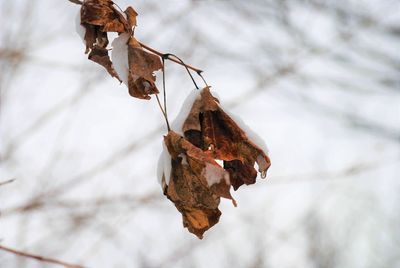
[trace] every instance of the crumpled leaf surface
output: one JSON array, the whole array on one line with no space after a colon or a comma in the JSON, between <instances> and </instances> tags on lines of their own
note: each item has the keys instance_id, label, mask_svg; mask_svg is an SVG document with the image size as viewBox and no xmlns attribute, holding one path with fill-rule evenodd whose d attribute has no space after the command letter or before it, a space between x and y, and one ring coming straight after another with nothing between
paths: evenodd
<instances>
[{"instance_id":1,"label":"crumpled leaf surface","mask_svg":"<svg viewBox=\"0 0 400 268\"><path fill-rule=\"evenodd\" d=\"M155 78L154 72L162 68L162 64L159 56L150 53L145 51L134 37L131 37L128 44L128 61L129 67L128 86L130 95L137 98L144 99L150 99L150 94L155 94L159 93L159 92L155 84L156 76Z\"/></svg>"},{"instance_id":2,"label":"crumpled leaf surface","mask_svg":"<svg viewBox=\"0 0 400 268\"><path fill-rule=\"evenodd\" d=\"M108 54L108 50L105 48L95 45L90 52L88 58L93 61L105 67L108 72L112 77L116 77L120 82L122 82L112 65L112 63Z\"/></svg>"},{"instance_id":3,"label":"crumpled leaf surface","mask_svg":"<svg viewBox=\"0 0 400 268\"><path fill-rule=\"evenodd\" d=\"M228 114L223 111L219 104L219 100L212 96L208 86L202 90L200 98L195 101L182 129L185 136L192 144L200 148L204 151L208 150L214 159L224 160L224 167L230 174L231 183L236 191L242 184L254 184L257 176L257 172L254 168L255 163L257 163L260 171L264 176L270 165L270 160L266 153L249 139L244 131L235 122Z\"/></svg>"},{"instance_id":4,"label":"crumpled leaf surface","mask_svg":"<svg viewBox=\"0 0 400 268\"><path fill-rule=\"evenodd\" d=\"M171 131L164 138L165 143L171 156L171 163L172 167L171 171L169 184L165 186L164 193L175 205L182 215L183 219L183 224L189 231L197 236L201 239L205 231L215 225L219 220L221 213L218 207L220 201L220 197L231 199L235 206L236 204L229 191L230 187L229 174L220 166L214 160L208 153L195 146L177 133ZM209 176L211 175L214 183L210 185Z\"/></svg>"},{"instance_id":5,"label":"crumpled leaf surface","mask_svg":"<svg viewBox=\"0 0 400 268\"><path fill-rule=\"evenodd\" d=\"M81 23L100 27L99 28L101 32L116 32L121 33L129 30L130 28L128 21L124 17L113 5L113 1L109 0L85 0L82 5L81 12Z\"/></svg>"},{"instance_id":6,"label":"crumpled leaf surface","mask_svg":"<svg viewBox=\"0 0 400 268\"><path fill-rule=\"evenodd\" d=\"M122 13L115 7L113 1L109 0L86 0L82 2L81 13L81 25L86 29L84 38L86 43L86 49L85 53L89 53L89 59L103 66L112 77L116 77L121 82L123 81L115 70L109 55L107 47L109 42L107 32L128 33L131 37L127 43L128 49L128 53L129 71L127 84L130 96L142 99L150 99L149 95L159 93L155 83L156 78L154 72L162 68L162 64L159 56L153 54L145 51L137 40L133 36L133 29L137 24L137 17L138 13L130 6Z\"/></svg>"},{"instance_id":7,"label":"crumpled leaf surface","mask_svg":"<svg viewBox=\"0 0 400 268\"><path fill-rule=\"evenodd\" d=\"M86 45L86 49L85 53L89 53L88 58L104 67L112 77L116 77L121 83L121 80L114 69L108 53L107 46L109 42L107 32L123 32L129 28L129 24L122 14L115 9L111 0L85 0L82 5L81 10L81 24L86 30L84 38Z\"/></svg>"}]
</instances>

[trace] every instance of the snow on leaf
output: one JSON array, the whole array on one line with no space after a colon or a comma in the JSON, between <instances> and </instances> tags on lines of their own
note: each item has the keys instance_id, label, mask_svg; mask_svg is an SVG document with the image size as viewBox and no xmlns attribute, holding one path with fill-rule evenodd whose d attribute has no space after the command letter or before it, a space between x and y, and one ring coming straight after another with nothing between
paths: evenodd
<instances>
[{"instance_id":1,"label":"snow on leaf","mask_svg":"<svg viewBox=\"0 0 400 268\"><path fill-rule=\"evenodd\" d=\"M114 3L110 0L84 0L80 12L80 22L79 22L84 29L84 41L86 45L86 49L85 54L89 53L89 59L103 66L112 77L116 77L120 82L124 81L128 86L128 79L121 80L121 78L115 70L112 62L108 54L107 46L109 42L107 32L116 32L121 34L132 35L132 26L136 25L136 19L137 13L132 7L128 7L123 14L114 7ZM128 76L124 74L124 78ZM125 57L128 57L127 52Z\"/></svg>"},{"instance_id":2,"label":"snow on leaf","mask_svg":"<svg viewBox=\"0 0 400 268\"><path fill-rule=\"evenodd\" d=\"M137 40L133 36L133 28L137 23L136 18L138 14L132 7L128 7L123 13L117 10L112 0L85 0L82 4L80 15L80 23L85 30L84 39L86 45L86 49L85 53L89 53L89 59L103 66L112 77L116 77L120 82L124 82L128 87L130 96L141 99L151 99L149 95L159 93L155 83L156 78L154 72L162 68L162 64L159 56L145 51ZM107 32L115 32L119 33L119 37L114 40L112 44L115 50L112 54L113 61L109 57L107 46L109 42ZM115 62L117 70L115 70L113 60Z\"/></svg>"},{"instance_id":3,"label":"snow on leaf","mask_svg":"<svg viewBox=\"0 0 400 268\"><path fill-rule=\"evenodd\" d=\"M158 165L157 173L159 182L162 186L163 190L167 184L168 185L170 180L171 168L171 157L165 144L163 140L162 145L162 153L161 153L159 158Z\"/></svg>"},{"instance_id":4,"label":"snow on leaf","mask_svg":"<svg viewBox=\"0 0 400 268\"><path fill-rule=\"evenodd\" d=\"M115 70L122 81L127 87L128 85L129 64L128 61L128 46L127 44L130 37L130 33L123 33L113 40L112 45L111 57L113 64Z\"/></svg>"},{"instance_id":5,"label":"snow on leaf","mask_svg":"<svg viewBox=\"0 0 400 268\"><path fill-rule=\"evenodd\" d=\"M220 201L220 197L231 199L236 207L236 203L230 193L230 188L229 173L219 166L209 154L198 148L177 133L171 131L164 138L165 144L171 157L171 162L170 179L168 185L163 183L164 189L164 193L175 205L178 210L182 214L184 227L187 227L189 231L197 236L201 239L206 231L218 222L221 213L218 208Z\"/></svg>"},{"instance_id":6,"label":"snow on leaf","mask_svg":"<svg viewBox=\"0 0 400 268\"><path fill-rule=\"evenodd\" d=\"M222 110L217 99L211 94L209 87L205 87L201 93L201 97L194 102L191 110L182 128L184 135L192 144L200 148L204 151L208 151L216 159L224 160L224 169L229 172L232 185L236 191L242 184L255 184L257 173L253 166L257 162L260 173L265 174L270 165L270 159L264 151L254 143L230 116Z\"/></svg>"},{"instance_id":7,"label":"snow on leaf","mask_svg":"<svg viewBox=\"0 0 400 268\"><path fill-rule=\"evenodd\" d=\"M171 129L183 136L183 125L189 114L193 105L193 104L196 100L196 99L200 98L200 90L192 90L188 95L184 101L179 112L174 120L171 125Z\"/></svg>"}]
</instances>

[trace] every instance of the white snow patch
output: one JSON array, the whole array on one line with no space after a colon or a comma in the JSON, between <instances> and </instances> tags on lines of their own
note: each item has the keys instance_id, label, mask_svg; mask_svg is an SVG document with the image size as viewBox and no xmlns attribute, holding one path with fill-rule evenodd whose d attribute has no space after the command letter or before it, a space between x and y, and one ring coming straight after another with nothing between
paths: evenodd
<instances>
[{"instance_id":1,"label":"white snow patch","mask_svg":"<svg viewBox=\"0 0 400 268\"><path fill-rule=\"evenodd\" d=\"M216 163L220 165L222 168L224 164L223 162L225 161L219 159L215 159Z\"/></svg>"},{"instance_id":2,"label":"white snow patch","mask_svg":"<svg viewBox=\"0 0 400 268\"><path fill-rule=\"evenodd\" d=\"M182 158L182 163L181 161L182 165L188 165L187 159L185 154L181 153L182 154L177 155Z\"/></svg>"},{"instance_id":3,"label":"white snow patch","mask_svg":"<svg viewBox=\"0 0 400 268\"><path fill-rule=\"evenodd\" d=\"M206 179L207 180L208 186L212 186L214 184L219 183L224 179L227 185L228 184L229 186L230 182L230 177L228 172L221 168L212 164L208 163L206 163L206 165L203 171L203 175Z\"/></svg>"},{"instance_id":4,"label":"white snow patch","mask_svg":"<svg viewBox=\"0 0 400 268\"><path fill-rule=\"evenodd\" d=\"M162 144L163 148L159 158L157 170L157 175L159 183L163 186L163 175L165 180L166 185L168 185L170 180L171 172L172 168L171 163L171 157L165 144L163 140Z\"/></svg>"},{"instance_id":5,"label":"white snow patch","mask_svg":"<svg viewBox=\"0 0 400 268\"><path fill-rule=\"evenodd\" d=\"M81 38L85 46L86 46L85 36L86 30L81 24L81 18L80 9L78 9L78 12L76 16L75 23L75 28L77 33Z\"/></svg>"},{"instance_id":6,"label":"white snow patch","mask_svg":"<svg viewBox=\"0 0 400 268\"><path fill-rule=\"evenodd\" d=\"M127 87L128 85L129 64L128 61L128 47L127 43L130 37L131 36L127 33L123 33L116 38L115 38L113 42L112 43L112 48L111 59L113 63L113 66L118 75L122 81Z\"/></svg>"},{"instance_id":7,"label":"white snow patch","mask_svg":"<svg viewBox=\"0 0 400 268\"><path fill-rule=\"evenodd\" d=\"M171 125L171 129L175 131L177 133L183 136L183 130L182 132L183 125L191 110L193 104L196 100L200 98L200 94L203 90L192 90L185 100L180 111L177 116L174 120Z\"/></svg>"}]
</instances>

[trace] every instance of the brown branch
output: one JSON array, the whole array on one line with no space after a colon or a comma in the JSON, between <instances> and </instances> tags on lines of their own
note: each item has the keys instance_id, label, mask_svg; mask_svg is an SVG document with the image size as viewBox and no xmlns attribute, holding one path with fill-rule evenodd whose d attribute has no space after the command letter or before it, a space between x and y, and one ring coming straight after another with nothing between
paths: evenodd
<instances>
[{"instance_id":1,"label":"brown branch","mask_svg":"<svg viewBox=\"0 0 400 268\"><path fill-rule=\"evenodd\" d=\"M0 182L0 186L1 186L11 183L15 181L15 179L11 179L6 181Z\"/></svg>"},{"instance_id":2,"label":"brown branch","mask_svg":"<svg viewBox=\"0 0 400 268\"><path fill-rule=\"evenodd\" d=\"M196 72L196 73L200 73L204 72L200 69L196 68L192 66L181 62L173 58L168 57L165 59L167 59L183 66L187 67L187 68L192 70ZM162 57L167 54L163 53L162 53L144 44L139 41L138 41L141 46L145 49L161 57Z\"/></svg>"},{"instance_id":3,"label":"brown branch","mask_svg":"<svg viewBox=\"0 0 400 268\"><path fill-rule=\"evenodd\" d=\"M83 4L83 1L79 0L67 0L69 1L76 4L81 5Z\"/></svg>"},{"instance_id":4,"label":"brown branch","mask_svg":"<svg viewBox=\"0 0 400 268\"><path fill-rule=\"evenodd\" d=\"M32 254L30 253L24 252L6 247L0 245L0 250L1 250L14 254L18 256L25 257L36 260L42 262L50 263L66 267L67 268L84 268L83 266L74 264L71 264L58 260L37 255Z\"/></svg>"}]
</instances>

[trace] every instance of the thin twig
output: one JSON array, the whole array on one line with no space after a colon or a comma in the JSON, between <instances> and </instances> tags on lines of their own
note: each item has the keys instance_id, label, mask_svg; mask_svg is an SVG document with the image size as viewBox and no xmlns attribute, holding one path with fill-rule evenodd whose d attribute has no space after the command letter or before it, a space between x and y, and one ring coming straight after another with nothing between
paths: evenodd
<instances>
[{"instance_id":1,"label":"thin twig","mask_svg":"<svg viewBox=\"0 0 400 268\"><path fill-rule=\"evenodd\" d=\"M197 73L201 78L206 86L206 87L210 87L209 86L206 81L202 74L200 72L198 73Z\"/></svg>"},{"instance_id":2,"label":"thin twig","mask_svg":"<svg viewBox=\"0 0 400 268\"><path fill-rule=\"evenodd\" d=\"M159 107L161 111L166 122L167 127L168 131L170 131L170 127L169 123L168 118L165 111L162 106L160 100L158 96L158 94L155 94L156 99Z\"/></svg>"},{"instance_id":3,"label":"thin twig","mask_svg":"<svg viewBox=\"0 0 400 268\"><path fill-rule=\"evenodd\" d=\"M165 58L163 55L162 60L162 77L163 93L164 111L164 113L167 125L168 131L172 130L170 128L168 117L167 106L166 83L165 68Z\"/></svg>"},{"instance_id":4,"label":"thin twig","mask_svg":"<svg viewBox=\"0 0 400 268\"><path fill-rule=\"evenodd\" d=\"M13 249L6 247L0 245L0 250L1 250L14 254L18 256L25 257L36 260L42 262L50 263L66 267L67 268L84 268L83 266L74 264L70 264L59 260L45 257L29 253Z\"/></svg>"},{"instance_id":5,"label":"thin twig","mask_svg":"<svg viewBox=\"0 0 400 268\"><path fill-rule=\"evenodd\" d=\"M173 58L168 57L167 59L172 61L183 66L192 70L198 73L202 73L203 71L200 69L194 67L190 65L184 63L180 61ZM140 42L138 43L145 49L161 57L162 57L167 54L163 53L162 53Z\"/></svg>"},{"instance_id":6,"label":"thin twig","mask_svg":"<svg viewBox=\"0 0 400 268\"><path fill-rule=\"evenodd\" d=\"M184 66L187 72L196 88L196 89L200 89L199 88L194 78L186 64L184 63L182 59L181 59L177 56L173 54L169 53L170 54L164 54L163 57L165 57L167 59L174 60L171 57L171 56L175 58ZM202 72L196 72L199 74Z\"/></svg>"},{"instance_id":7,"label":"thin twig","mask_svg":"<svg viewBox=\"0 0 400 268\"><path fill-rule=\"evenodd\" d=\"M1 186L11 183L15 181L15 179L11 179L6 181L0 182L0 186Z\"/></svg>"}]
</instances>

